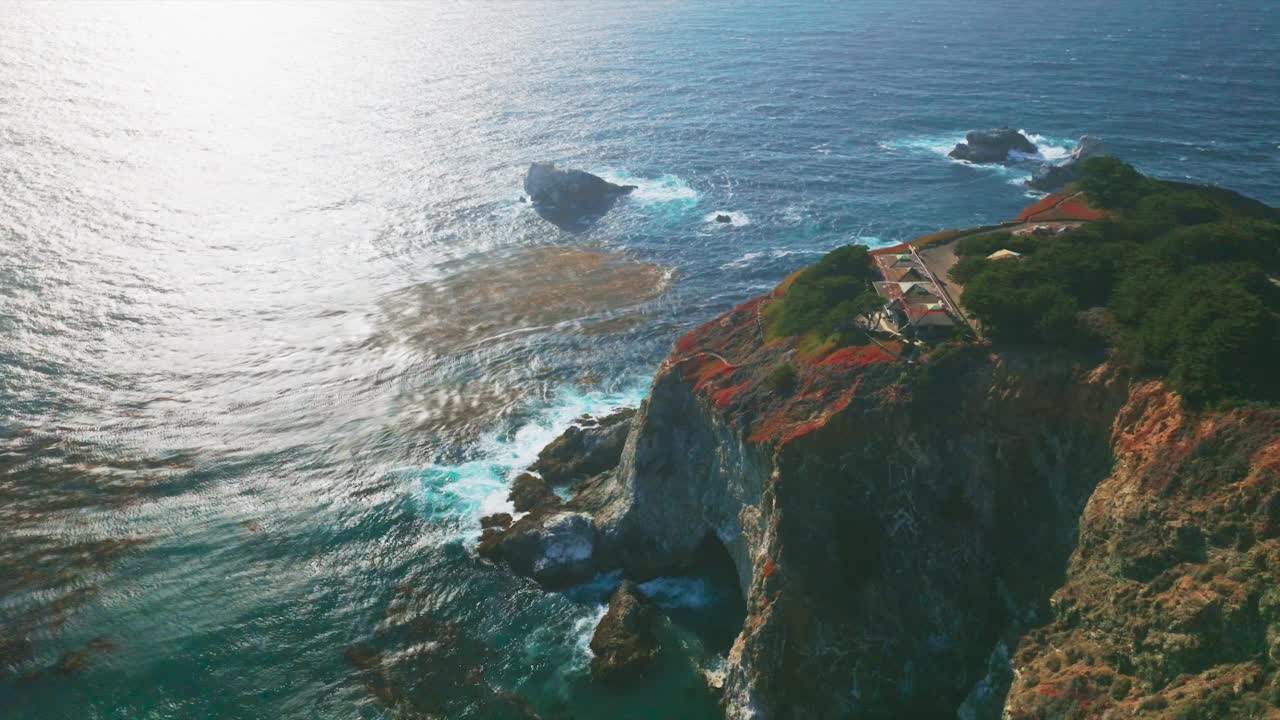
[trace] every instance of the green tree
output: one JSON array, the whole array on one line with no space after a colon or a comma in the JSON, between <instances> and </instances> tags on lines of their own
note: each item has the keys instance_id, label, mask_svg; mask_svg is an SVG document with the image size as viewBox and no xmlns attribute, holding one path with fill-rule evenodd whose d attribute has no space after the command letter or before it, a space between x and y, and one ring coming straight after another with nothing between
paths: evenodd
<instances>
[{"instance_id":1,"label":"green tree","mask_svg":"<svg viewBox=\"0 0 1280 720\"><path fill-rule=\"evenodd\" d=\"M1112 156L1097 156L1085 160L1082 166L1083 176L1080 182L1080 187L1095 205L1109 209L1133 208L1152 189L1149 181L1133 167Z\"/></svg>"}]
</instances>

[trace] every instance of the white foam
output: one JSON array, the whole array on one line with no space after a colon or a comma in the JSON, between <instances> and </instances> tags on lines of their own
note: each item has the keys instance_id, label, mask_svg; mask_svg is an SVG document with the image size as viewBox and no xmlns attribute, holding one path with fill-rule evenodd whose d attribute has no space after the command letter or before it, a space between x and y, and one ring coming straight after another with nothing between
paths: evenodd
<instances>
[{"instance_id":1,"label":"white foam","mask_svg":"<svg viewBox=\"0 0 1280 720\"><path fill-rule=\"evenodd\" d=\"M475 541L477 519L487 514L512 511L512 505L507 499L511 479L536 459L538 453L583 414L605 415L621 408L638 406L647 391L649 378L637 378L616 392L583 391L575 386L563 389L551 404L511 435L496 434L482 441L474 459L454 465L435 464L400 472L416 474L422 488L421 501L427 514L451 524L455 530L454 540Z\"/></svg>"},{"instance_id":2,"label":"white foam","mask_svg":"<svg viewBox=\"0 0 1280 720\"><path fill-rule=\"evenodd\" d=\"M1037 145L1038 152L1030 156L1031 158L1054 163L1064 161L1070 157L1074 142L1070 140L1051 137L1033 133L1029 133L1025 131L1020 131ZM1014 151L1010 156L1021 155Z\"/></svg>"},{"instance_id":3,"label":"white foam","mask_svg":"<svg viewBox=\"0 0 1280 720\"><path fill-rule=\"evenodd\" d=\"M953 162L970 166L996 169L1004 167L998 163L976 164L947 156L958 143L964 142L965 138L963 134L942 136L918 136L878 143L879 148L891 151L904 151L927 152L942 156ZM1010 152L1008 159L1014 162L1047 162L1058 163L1069 158L1074 143L1069 140L1019 130L1037 146L1037 153Z\"/></svg>"},{"instance_id":4,"label":"white foam","mask_svg":"<svg viewBox=\"0 0 1280 720\"><path fill-rule=\"evenodd\" d=\"M595 629L607 611L607 605L601 605L590 609L584 616L573 622L572 635L574 641L570 661L567 668L570 672L577 673L585 672L594 655L590 648L590 642L594 634Z\"/></svg>"},{"instance_id":5,"label":"white foam","mask_svg":"<svg viewBox=\"0 0 1280 720\"><path fill-rule=\"evenodd\" d=\"M718 210L707 214L703 218L704 221L718 226L734 226L736 227L750 225L752 220L744 213L736 211ZM729 222L719 222L716 218L720 215L726 215L730 218Z\"/></svg>"},{"instance_id":6,"label":"white foam","mask_svg":"<svg viewBox=\"0 0 1280 720\"><path fill-rule=\"evenodd\" d=\"M681 178L673 174L665 174L652 178L637 177L624 170L611 168L602 168L593 172L608 181L619 185L633 185L637 188L627 196L629 201L643 205L664 205L671 204L683 206L691 206L696 204L700 198L699 193Z\"/></svg>"},{"instance_id":7,"label":"white foam","mask_svg":"<svg viewBox=\"0 0 1280 720\"><path fill-rule=\"evenodd\" d=\"M660 577L637 586L641 593L661 607L672 609L698 609L710 607L720 601L718 593L710 581L699 577Z\"/></svg>"},{"instance_id":8,"label":"white foam","mask_svg":"<svg viewBox=\"0 0 1280 720\"><path fill-rule=\"evenodd\" d=\"M721 265L721 269L736 269L750 266L762 258L779 259L797 255L812 256L824 256L837 246L852 243L862 244L872 248L884 244L878 236L857 236L853 240L840 243L836 246L825 248L777 249L748 252L736 259Z\"/></svg>"}]
</instances>

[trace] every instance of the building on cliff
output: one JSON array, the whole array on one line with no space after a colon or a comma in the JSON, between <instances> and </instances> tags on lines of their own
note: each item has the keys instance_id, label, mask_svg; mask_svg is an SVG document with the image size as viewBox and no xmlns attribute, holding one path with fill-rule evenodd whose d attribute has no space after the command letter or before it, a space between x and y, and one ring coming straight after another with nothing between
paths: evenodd
<instances>
[{"instance_id":1,"label":"building on cliff","mask_svg":"<svg viewBox=\"0 0 1280 720\"><path fill-rule=\"evenodd\" d=\"M885 281L873 283L875 290L885 301L885 307L880 319L894 331L900 333L932 332L940 328L950 328L956 325L956 320L950 312L941 292L919 260L912 252L874 255L877 269Z\"/></svg>"}]
</instances>

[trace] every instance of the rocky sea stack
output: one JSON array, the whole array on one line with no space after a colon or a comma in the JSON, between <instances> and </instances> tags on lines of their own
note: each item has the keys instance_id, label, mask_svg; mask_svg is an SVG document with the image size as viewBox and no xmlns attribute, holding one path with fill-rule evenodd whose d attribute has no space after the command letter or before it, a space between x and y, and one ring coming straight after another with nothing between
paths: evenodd
<instances>
[{"instance_id":1,"label":"rocky sea stack","mask_svg":"<svg viewBox=\"0 0 1280 720\"><path fill-rule=\"evenodd\" d=\"M975 130L967 133L965 141L956 145L947 155L952 158L977 164L988 163L1001 163L1007 159L1011 150L1032 155L1037 152L1037 146L1020 131L1008 127L989 130Z\"/></svg>"},{"instance_id":2,"label":"rocky sea stack","mask_svg":"<svg viewBox=\"0 0 1280 720\"><path fill-rule=\"evenodd\" d=\"M636 186L614 184L585 171L575 169L561 170L551 163L533 163L526 174L523 186L535 208L543 218L565 229L578 229L607 213L619 198L635 190Z\"/></svg>"},{"instance_id":3,"label":"rocky sea stack","mask_svg":"<svg viewBox=\"0 0 1280 720\"><path fill-rule=\"evenodd\" d=\"M658 653L659 643L656 632L656 625L659 620L656 609L640 594L634 584L624 581L610 597L607 611L594 632L590 645L592 653L591 670L593 678L602 682L619 684L638 679L653 665Z\"/></svg>"}]
</instances>

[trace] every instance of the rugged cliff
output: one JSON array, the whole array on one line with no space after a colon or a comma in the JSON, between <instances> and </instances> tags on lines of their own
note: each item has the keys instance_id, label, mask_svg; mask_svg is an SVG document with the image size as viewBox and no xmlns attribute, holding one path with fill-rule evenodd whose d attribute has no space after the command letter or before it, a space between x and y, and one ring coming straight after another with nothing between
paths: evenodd
<instances>
[{"instance_id":1,"label":"rugged cliff","mask_svg":"<svg viewBox=\"0 0 1280 720\"><path fill-rule=\"evenodd\" d=\"M953 343L907 361L895 342L832 349L790 338L767 339L762 317L775 294L744 304L683 337L656 376L650 395L632 421L618 467L585 482L566 505L528 515L498 539L562 581L618 566L636 580L685 568L710 543L722 546L736 567L748 614L730 655L724 694L729 718L841 718L1278 717L1280 706L1280 412L1268 407L1193 412L1160 381L1134 378L1098 355Z\"/></svg>"},{"instance_id":2,"label":"rugged cliff","mask_svg":"<svg viewBox=\"0 0 1280 720\"><path fill-rule=\"evenodd\" d=\"M731 655L725 693L729 717L998 717L1011 673L1017 674L1004 714L1010 718L1101 716L1110 708L1161 718L1168 708L1219 708L1211 717L1272 715L1279 647L1277 564L1280 559L1280 415L1271 409L1192 414L1158 381L1137 382L1096 357L964 346L907 364L890 344L801 353L790 341L765 341L758 318L767 298L742 306L680 340L635 420L609 501L590 508L599 526L601 557L643 576L678 566L710 537L723 544L736 564L749 614ZM782 394L767 379L780 362L797 368L795 387Z\"/></svg>"}]
</instances>

